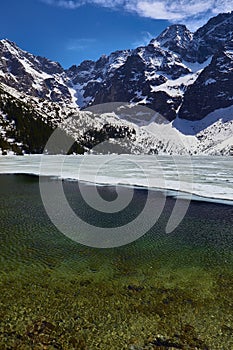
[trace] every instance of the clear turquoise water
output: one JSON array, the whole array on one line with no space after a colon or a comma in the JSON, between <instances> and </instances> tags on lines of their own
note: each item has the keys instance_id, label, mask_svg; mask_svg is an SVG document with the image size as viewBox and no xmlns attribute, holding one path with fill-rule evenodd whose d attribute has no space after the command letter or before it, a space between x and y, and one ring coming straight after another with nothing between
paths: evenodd
<instances>
[{"instance_id":1,"label":"clear turquoise water","mask_svg":"<svg viewBox=\"0 0 233 350\"><path fill-rule=\"evenodd\" d=\"M88 248L70 240L59 232L50 221L45 212L39 194L38 178L34 176L14 175L0 175L0 184L1 285L0 334L0 349L120 349L173 348L190 349L233 349L233 322L232 315L233 293L233 207L201 202L193 202L182 224L171 234L165 234L165 227L174 203L174 199L168 198L163 215L157 223L145 236L133 243L123 247L111 249L100 249ZM104 216L88 211L79 194L76 182L64 182L65 191L75 211L93 223L109 227L114 223L118 226L139 213L146 198L146 190L136 190L133 203L124 214ZM105 197L111 196L112 191L103 187L99 189Z\"/></svg>"}]
</instances>

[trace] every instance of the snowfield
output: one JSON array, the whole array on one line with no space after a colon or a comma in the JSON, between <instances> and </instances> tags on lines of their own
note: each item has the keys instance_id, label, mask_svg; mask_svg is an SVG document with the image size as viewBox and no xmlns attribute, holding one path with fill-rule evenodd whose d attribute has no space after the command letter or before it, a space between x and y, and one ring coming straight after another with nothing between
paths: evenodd
<instances>
[{"instance_id":1,"label":"snowfield","mask_svg":"<svg viewBox=\"0 0 233 350\"><path fill-rule=\"evenodd\" d=\"M42 121L46 124L49 122L55 127L59 126L75 139L78 142L82 141L86 132L94 129L101 130L105 124L118 128L125 127L135 131L132 138L128 140L119 140L115 139L108 141L114 144L120 144L124 143L127 149L127 153L134 154L146 154L155 153L161 155L182 155L186 154L195 155L229 155L230 149L233 144L233 105L229 107L216 110L200 120L196 121L190 121L177 117L174 121L170 122L157 113L147 107L122 104L118 103L108 104L93 106L81 111L76 107L68 106L63 103L57 104L47 101L41 101L40 98L28 96L8 86L1 84L5 91L17 101L21 101L32 106ZM8 124L8 129L14 129L14 125L8 120L7 116L0 112L0 134L6 141L11 142L5 135L6 129L5 125Z\"/></svg>"},{"instance_id":2,"label":"snowfield","mask_svg":"<svg viewBox=\"0 0 233 350\"><path fill-rule=\"evenodd\" d=\"M126 112L119 113L120 109L111 113L93 114L91 109L95 110L95 106L88 111L80 111L60 124L60 127L77 140L79 140L85 132L93 128L100 130L103 125L108 124L118 127L125 126L135 131L135 135L127 144L128 153L132 154L142 154L157 153L161 155L167 154L172 155L229 155L231 146L233 145L232 139L233 131L233 106L212 112L203 119L198 121L188 121L177 117L173 122L169 122L164 118L157 114L152 114L148 117L146 114L147 110L151 113L150 109L139 107L140 112L130 115L126 106ZM123 144L123 140L110 140L110 142Z\"/></svg>"}]
</instances>

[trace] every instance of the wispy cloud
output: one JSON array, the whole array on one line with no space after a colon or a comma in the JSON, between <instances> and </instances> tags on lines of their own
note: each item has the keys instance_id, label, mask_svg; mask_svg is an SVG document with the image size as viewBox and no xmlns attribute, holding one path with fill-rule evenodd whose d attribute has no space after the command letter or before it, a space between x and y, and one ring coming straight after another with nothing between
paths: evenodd
<instances>
[{"instance_id":1,"label":"wispy cloud","mask_svg":"<svg viewBox=\"0 0 233 350\"><path fill-rule=\"evenodd\" d=\"M67 0L42 0L40 1L49 5L52 5L61 7L69 9L75 9L85 4L85 2L81 3L77 1Z\"/></svg>"},{"instance_id":2,"label":"wispy cloud","mask_svg":"<svg viewBox=\"0 0 233 350\"><path fill-rule=\"evenodd\" d=\"M115 8L124 6L125 2L126 3L131 1L117 0L39 0L49 5L52 5L69 9L75 9L87 4L93 4L105 7L111 8Z\"/></svg>"},{"instance_id":3,"label":"wispy cloud","mask_svg":"<svg viewBox=\"0 0 233 350\"><path fill-rule=\"evenodd\" d=\"M142 32L141 34L141 38L140 38L136 41L132 43L132 47L138 47L148 45L148 43L155 37L149 32Z\"/></svg>"},{"instance_id":4,"label":"wispy cloud","mask_svg":"<svg viewBox=\"0 0 233 350\"><path fill-rule=\"evenodd\" d=\"M228 12L233 10L232 0L155 0L39 0L50 5L54 5L70 9L75 9L86 4L93 4L114 9L122 9L131 12L136 13L140 16L156 19L165 19L173 22L177 21L189 23L195 26L195 21L198 25L212 16L221 12Z\"/></svg>"},{"instance_id":5,"label":"wispy cloud","mask_svg":"<svg viewBox=\"0 0 233 350\"><path fill-rule=\"evenodd\" d=\"M68 42L66 46L66 49L72 51L82 51L88 48L93 45L96 41L96 39L88 38L79 38L77 39L72 39L68 40Z\"/></svg>"}]
</instances>

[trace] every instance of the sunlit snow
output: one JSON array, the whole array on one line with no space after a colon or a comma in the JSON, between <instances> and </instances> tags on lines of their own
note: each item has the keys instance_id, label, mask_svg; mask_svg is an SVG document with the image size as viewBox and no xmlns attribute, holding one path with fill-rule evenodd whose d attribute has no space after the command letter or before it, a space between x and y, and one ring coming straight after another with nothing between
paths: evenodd
<instances>
[{"instance_id":1,"label":"sunlit snow","mask_svg":"<svg viewBox=\"0 0 233 350\"><path fill-rule=\"evenodd\" d=\"M91 183L95 183L109 185L119 185L143 187L154 189L163 189L168 190L167 194L177 196L173 191L180 191L185 198L185 193L192 193L195 200L211 200L215 202L225 203L233 205L233 166L232 157L200 156L193 157L173 156L164 156L108 155L64 156L55 156L35 155L21 157L13 156L0 157L0 174L31 174L55 177L71 180L78 180Z\"/></svg>"}]
</instances>

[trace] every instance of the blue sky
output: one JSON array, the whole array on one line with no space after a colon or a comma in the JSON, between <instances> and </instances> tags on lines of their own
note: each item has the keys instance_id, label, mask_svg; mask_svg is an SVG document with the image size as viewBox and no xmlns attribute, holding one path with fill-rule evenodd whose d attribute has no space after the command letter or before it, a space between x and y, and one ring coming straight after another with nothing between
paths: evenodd
<instances>
[{"instance_id":1,"label":"blue sky","mask_svg":"<svg viewBox=\"0 0 233 350\"><path fill-rule=\"evenodd\" d=\"M131 48L148 43L152 37L156 36L171 23L184 23L193 30L218 13L231 11L232 6L230 0L173 0L2 0L0 7L0 20L1 38L7 38L13 41L22 48L34 54L44 56L59 62L66 68L73 64L77 64L86 59L98 59L102 54L106 54L119 49Z\"/></svg>"}]
</instances>

